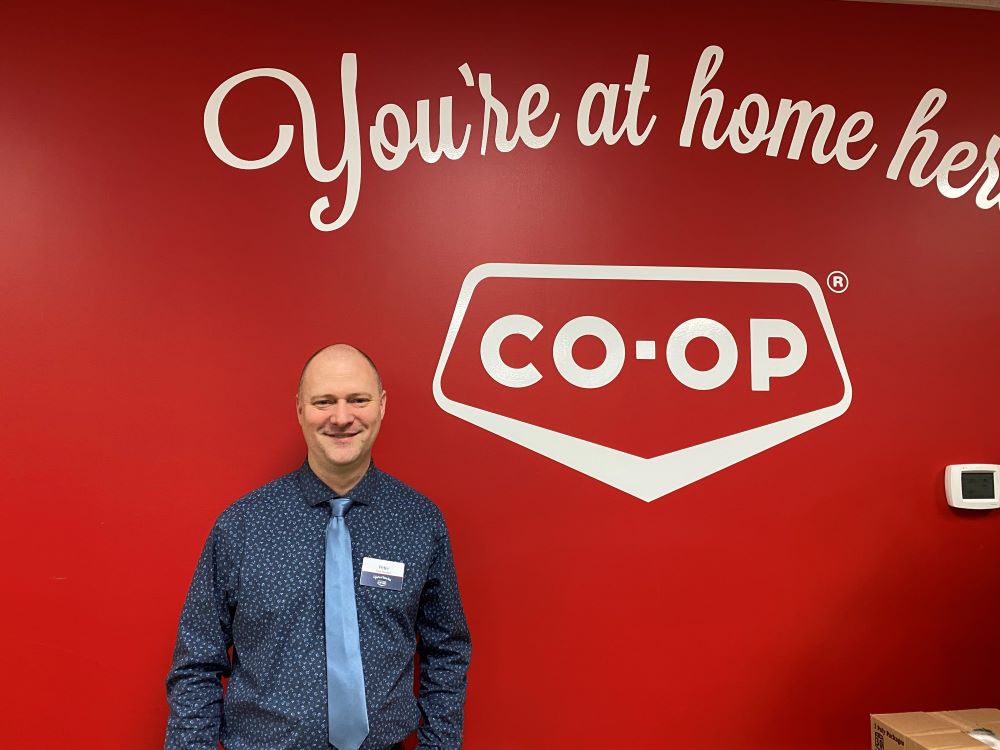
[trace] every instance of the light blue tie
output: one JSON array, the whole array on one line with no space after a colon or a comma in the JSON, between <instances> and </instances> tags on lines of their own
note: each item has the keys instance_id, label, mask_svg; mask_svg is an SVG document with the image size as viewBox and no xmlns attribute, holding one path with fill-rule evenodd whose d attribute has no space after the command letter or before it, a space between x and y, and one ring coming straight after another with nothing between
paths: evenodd
<instances>
[{"instance_id":1,"label":"light blue tie","mask_svg":"<svg viewBox=\"0 0 1000 750\"><path fill-rule=\"evenodd\" d=\"M325 625L327 672L329 741L339 750L357 750L369 733L355 596L350 534L344 516L352 503L349 498L331 499L331 517L327 527L325 559Z\"/></svg>"}]
</instances>

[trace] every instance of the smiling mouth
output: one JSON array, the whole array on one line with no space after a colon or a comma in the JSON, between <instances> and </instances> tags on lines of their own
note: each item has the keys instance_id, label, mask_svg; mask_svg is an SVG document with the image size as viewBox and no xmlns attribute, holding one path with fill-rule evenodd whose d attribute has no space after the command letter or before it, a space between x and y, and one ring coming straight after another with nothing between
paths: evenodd
<instances>
[{"instance_id":1,"label":"smiling mouth","mask_svg":"<svg viewBox=\"0 0 1000 750\"><path fill-rule=\"evenodd\" d=\"M352 438L356 436L361 433L355 432L353 433L320 433L324 435L324 436L332 438L336 440L343 440Z\"/></svg>"}]
</instances>

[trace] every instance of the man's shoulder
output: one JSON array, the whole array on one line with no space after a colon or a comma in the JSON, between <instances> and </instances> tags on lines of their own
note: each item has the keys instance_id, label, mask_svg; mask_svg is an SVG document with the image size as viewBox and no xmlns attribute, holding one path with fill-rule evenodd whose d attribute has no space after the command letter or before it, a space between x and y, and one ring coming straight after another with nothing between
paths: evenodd
<instances>
[{"instance_id":1,"label":"man's shoulder","mask_svg":"<svg viewBox=\"0 0 1000 750\"><path fill-rule=\"evenodd\" d=\"M379 494L381 501L394 506L396 510L401 511L418 518L425 518L430 521L440 522L444 519L441 512L436 504L425 495L389 473L379 470L380 475Z\"/></svg>"},{"instance_id":2,"label":"man's shoulder","mask_svg":"<svg viewBox=\"0 0 1000 750\"><path fill-rule=\"evenodd\" d=\"M217 525L224 527L238 525L251 518L270 513L301 498L301 491L297 476L298 471L293 471L269 482L244 495L230 504L219 516Z\"/></svg>"}]
</instances>

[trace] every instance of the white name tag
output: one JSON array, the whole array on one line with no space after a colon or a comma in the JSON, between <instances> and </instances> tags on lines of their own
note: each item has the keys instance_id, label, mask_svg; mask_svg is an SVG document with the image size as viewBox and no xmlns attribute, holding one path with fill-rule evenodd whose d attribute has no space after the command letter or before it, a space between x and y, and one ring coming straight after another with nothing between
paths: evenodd
<instances>
[{"instance_id":1,"label":"white name tag","mask_svg":"<svg viewBox=\"0 0 1000 750\"><path fill-rule=\"evenodd\" d=\"M364 556L360 581L361 585L370 586L392 590L402 590L405 564L401 562L389 561Z\"/></svg>"}]
</instances>

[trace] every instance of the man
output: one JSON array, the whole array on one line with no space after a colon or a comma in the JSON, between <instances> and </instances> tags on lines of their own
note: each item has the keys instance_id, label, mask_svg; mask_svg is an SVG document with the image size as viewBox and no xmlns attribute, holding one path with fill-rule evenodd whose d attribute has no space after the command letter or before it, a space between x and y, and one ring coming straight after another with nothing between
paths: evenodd
<instances>
[{"instance_id":1,"label":"man","mask_svg":"<svg viewBox=\"0 0 1000 750\"><path fill-rule=\"evenodd\" d=\"M307 447L307 460L301 468L247 495L224 511L214 526L199 561L181 617L173 663L166 683L170 707L165 750L216 750L219 741L229 750L378 750L401 747L401 740L417 728L419 750L458 750L462 742L463 709L471 642L459 597L448 534L440 512L427 498L375 467L370 457L385 410L386 395L374 363L355 347L339 344L318 351L304 366L296 399L298 416ZM419 698L413 695L414 652L420 660ZM230 677L224 699L221 677Z\"/></svg>"}]
</instances>

